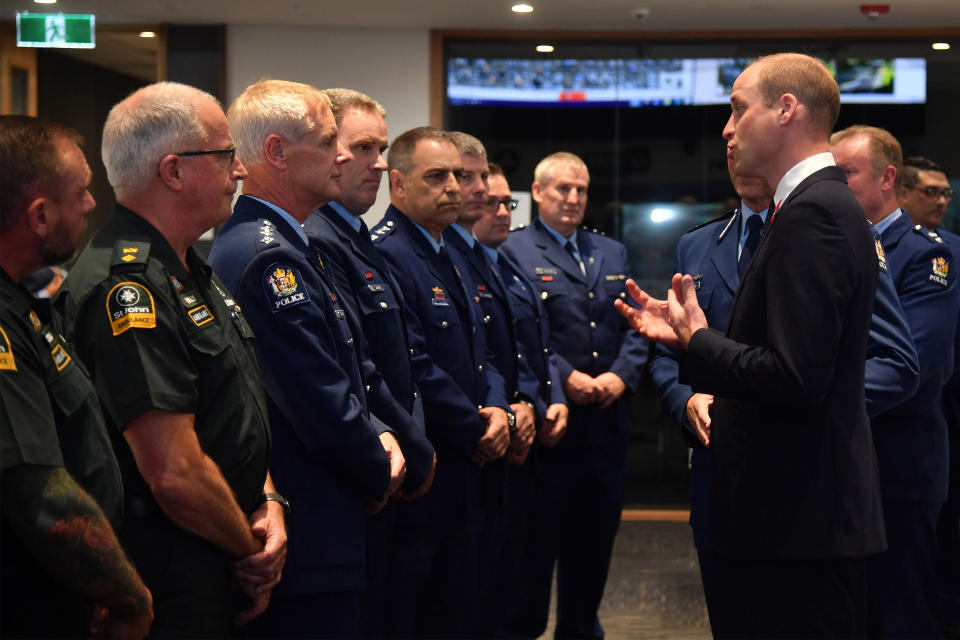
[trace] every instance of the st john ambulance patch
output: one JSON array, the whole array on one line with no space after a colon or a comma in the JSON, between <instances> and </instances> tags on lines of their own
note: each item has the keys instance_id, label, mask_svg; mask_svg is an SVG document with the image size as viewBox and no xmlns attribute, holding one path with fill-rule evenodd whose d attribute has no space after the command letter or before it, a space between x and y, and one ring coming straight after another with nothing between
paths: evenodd
<instances>
[{"instance_id":1,"label":"st john ambulance patch","mask_svg":"<svg viewBox=\"0 0 960 640\"><path fill-rule=\"evenodd\" d=\"M114 286L107 295L106 307L114 337L132 328L143 329L151 329L156 327L156 316L154 300L151 293L143 285L133 282L123 282Z\"/></svg>"}]
</instances>

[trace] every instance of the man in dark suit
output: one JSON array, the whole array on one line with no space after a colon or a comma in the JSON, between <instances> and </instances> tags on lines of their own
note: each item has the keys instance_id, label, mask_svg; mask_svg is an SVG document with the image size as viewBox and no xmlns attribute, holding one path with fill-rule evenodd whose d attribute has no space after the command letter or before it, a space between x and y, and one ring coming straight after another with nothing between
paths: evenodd
<instances>
[{"instance_id":1,"label":"man in dark suit","mask_svg":"<svg viewBox=\"0 0 960 640\"><path fill-rule=\"evenodd\" d=\"M341 143L353 158L341 167L341 195L310 215L304 223L304 229L311 244L325 256L325 267L335 284L342 306L355 321L353 327L355 340L367 351L376 372L364 377L383 381L389 394L413 419L392 423L408 468L404 484L398 492L406 499L414 499L424 494L432 483L437 458L424 430L422 399L414 378L404 316L407 312L399 286L390 274L386 262L372 244L369 231L361 217L375 203L382 174L387 165L383 155L388 143L384 107L368 96L349 89L326 89L325 93L330 100ZM379 512L368 517L366 546L368 583L361 598L364 634L369 637L385 637L389 632L387 612L394 595L388 589L395 519L394 505L393 500ZM379 415L381 402L367 391L372 413Z\"/></svg>"},{"instance_id":2,"label":"man in dark suit","mask_svg":"<svg viewBox=\"0 0 960 640\"><path fill-rule=\"evenodd\" d=\"M339 195L341 167L351 156L338 142L338 131L326 95L303 83L266 80L249 86L227 111L239 153L249 168L242 195L215 242L209 258L241 305L256 334L257 359L263 371L273 438L277 486L295 506L290 520L291 542L284 576L273 597L269 612L251 631L252 635L299 637L357 637L361 631L360 592L365 583L365 507L374 509L401 485L405 471L404 459L388 426L370 413L356 340L336 290L325 269L323 258L309 243L301 225L314 209Z\"/></svg>"},{"instance_id":3,"label":"man in dark suit","mask_svg":"<svg viewBox=\"0 0 960 640\"><path fill-rule=\"evenodd\" d=\"M790 636L843 637L864 635L866 628L866 558L885 549L876 457L865 407L864 360L877 276L877 253L868 224L829 152L829 134L839 113L839 89L829 72L818 60L799 54L780 54L757 59L736 79L731 96L732 114L723 132L733 174L761 177L775 187L775 209L736 293L726 334L710 329L697 300L694 278L676 273L666 301L653 299L630 282L628 288L643 310L616 305L644 335L683 352L682 365L693 391L714 394L710 439L713 451L710 508L724 595L724 626L712 629L717 636L764 637Z\"/></svg>"},{"instance_id":4,"label":"man in dark suit","mask_svg":"<svg viewBox=\"0 0 960 640\"><path fill-rule=\"evenodd\" d=\"M571 407L567 433L555 448L543 452L543 467L529 535L522 581L527 603L506 626L508 631L528 637L539 637L546 625L554 562L558 567L558 637L604 637L597 613L603 593L615 536L619 525L626 464L626 445L631 430L627 393L638 385L647 353L647 343L616 313L612 301L626 296L624 284L630 272L624 245L579 227L585 213L589 175L586 165L576 155L563 152L550 155L536 167L532 193L540 215L531 226L512 233L500 250L519 266L521 275L534 284L544 304L550 328L550 347L556 355L558 372Z\"/></svg>"},{"instance_id":5,"label":"man in dark suit","mask_svg":"<svg viewBox=\"0 0 960 640\"><path fill-rule=\"evenodd\" d=\"M748 221L752 215L766 220L772 190L763 179L731 176L735 188L742 198L741 206L728 214L691 230L681 238L676 251L675 272L694 273L698 300L711 327L725 330L741 273L745 271L759 239L751 246ZM711 456L709 446L711 395L694 393L689 385L680 381L680 353L657 344L651 367L651 376L665 410L682 425L682 435L692 449L690 473L691 497L690 521L698 554L706 603L711 619L718 628L724 628L723 583L718 577L709 507ZM868 344L865 379L867 414L871 417L908 398L915 392L919 379L917 356L903 310L881 254L878 258L879 277Z\"/></svg>"},{"instance_id":6,"label":"man in dark suit","mask_svg":"<svg viewBox=\"0 0 960 640\"><path fill-rule=\"evenodd\" d=\"M422 499L399 505L395 571L398 581L391 604L395 635L401 637L475 637L479 567L479 546L484 513L480 497L481 465L502 458L509 441L507 408L503 378L487 361L487 344L475 301L469 297L462 276L451 261L441 234L457 218L461 207L460 184L463 168L459 154L445 132L427 126L404 132L393 141L388 157L392 204L372 234L375 246L380 250L400 286L411 313L408 330L417 384L423 391L426 431L437 451L438 467L433 487Z\"/></svg>"},{"instance_id":7,"label":"man in dark suit","mask_svg":"<svg viewBox=\"0 0 960 640\"><path fill-rule=\"evenodd\" d=\"M942 390L953 366L954 335L960 308L960 291L947 266L954 260L949 246L933 231L916 224L899 208L895 186L902 165L900 145L889 132L874 127L854 126L832 134L832 152L868 219L882 235L889 269L902 303L917 350L920 367L920 383L915 395L872 419L872 429L878 457L888 551L871 559L869 566L870 593L869 634L876 637L935 637L941 633L937 580L936 532L940 509L947 496L949 454L947 427L941 405Z\"/></svg>"}]
</instances>

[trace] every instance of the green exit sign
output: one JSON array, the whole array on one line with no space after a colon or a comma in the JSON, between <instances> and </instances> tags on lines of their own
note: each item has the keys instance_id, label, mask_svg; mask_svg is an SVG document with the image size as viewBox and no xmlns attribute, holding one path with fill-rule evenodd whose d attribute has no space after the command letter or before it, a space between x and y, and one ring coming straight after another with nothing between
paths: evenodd
<instances>
[{"instance_id":1,"label":"green exit sign","mask_svg":"<svg viewBox=\"0 0 960 640\"><path fill-rule=\"evenodd\" d=\"M95 17L91 14L47 14L23 12L16 14L17 34L17 47L80 48L95 48Z\"/></svg>"}]
</instances>

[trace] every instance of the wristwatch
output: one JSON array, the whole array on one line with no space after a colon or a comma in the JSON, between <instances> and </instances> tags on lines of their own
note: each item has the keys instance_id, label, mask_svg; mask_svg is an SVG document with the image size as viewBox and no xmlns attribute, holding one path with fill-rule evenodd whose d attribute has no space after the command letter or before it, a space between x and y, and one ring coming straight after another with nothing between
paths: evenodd
<instances>
[{"instance_id":1,"label":"wristwatch","mask_svg":"<svg viewBox=\"0 0 960 640\"><path fill-rule=\"evenodd\" d=\"M291 509L290 503L281 495L277 493L263 493L257 506L259 506L267 502L272 501L279 503L283 508L285 516L289 516Z\"/></svg>"},{"instance_id":2,"label":"wristwatch","mask_svg":"<svg viewBox=\"0 0 960 640\"><path fill-rule=\"evenodd\" d=\"M510 434L516 433L516 415L511 411L506 411L507 416L508 430Z\"/></svg>"}]
</instances>

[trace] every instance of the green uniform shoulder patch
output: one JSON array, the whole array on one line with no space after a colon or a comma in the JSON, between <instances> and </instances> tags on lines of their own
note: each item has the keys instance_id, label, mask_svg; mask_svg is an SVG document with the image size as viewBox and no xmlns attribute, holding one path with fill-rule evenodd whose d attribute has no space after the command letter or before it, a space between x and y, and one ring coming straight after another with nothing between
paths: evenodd
<instances>
[{"instance_id":1,"label":"green uniform shoulder patch","mask_svg":"<svg viewBox=\"0 0 960 640\"><path fill-rule=\"evenodd\" d=\"M113 251L110 263L111 267L126 265L139 264L145 265L148 261L150 250L150 242L132 241L120 239L114 245Z\"/></svg>"},{"instance_id":2,"label":"green uniform shoulder patch","mask_svg":"<svg viewBox=\"0 0 960 640\"><path fill-rule=\"evenodd\" d=\"M149 290L140 283L126 281L115 285L108 294L106 300L106 309L114 336L119 335L131 328L146 329L156 328L156 309L153 297Z\"/></svg>"},{"instance_id":3,"label":"green uniform shoulder patch","mask_svg":"<svg viewBox=\"0 0 960 640\"><path fill-rule=\"evenodd\" d=\"M14 356L9 338L4 330L2 326L0 326L0 370L5 370L16 371L17 369Z\"/></svg>"}]
</instances>

